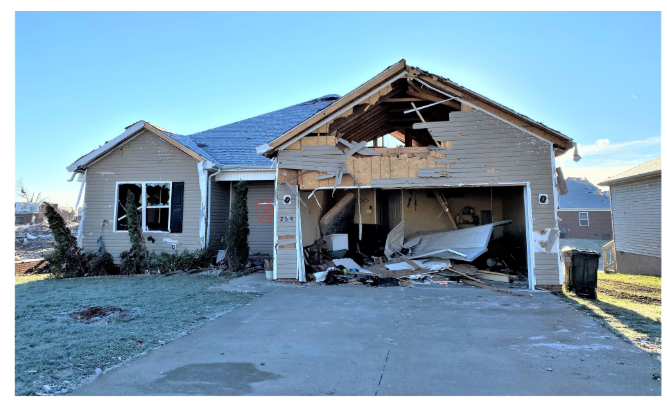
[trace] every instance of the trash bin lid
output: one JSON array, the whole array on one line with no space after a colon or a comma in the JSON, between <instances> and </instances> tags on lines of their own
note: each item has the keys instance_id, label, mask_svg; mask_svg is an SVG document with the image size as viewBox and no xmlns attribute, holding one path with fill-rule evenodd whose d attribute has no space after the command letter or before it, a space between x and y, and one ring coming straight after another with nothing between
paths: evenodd
<instances>
[{"instance_id":1,"label":"trash bin lid","mask_svg":"<svg viewBox=\"0 0 667 402\"><path fill-rule=\"evenodd\" d=\"M569 251L573 254L577 254L594 255L601 256L601 253L599 253L593 250L587 249L582 249L574 248L570 250Z\"/></svg>"}]
</instances>

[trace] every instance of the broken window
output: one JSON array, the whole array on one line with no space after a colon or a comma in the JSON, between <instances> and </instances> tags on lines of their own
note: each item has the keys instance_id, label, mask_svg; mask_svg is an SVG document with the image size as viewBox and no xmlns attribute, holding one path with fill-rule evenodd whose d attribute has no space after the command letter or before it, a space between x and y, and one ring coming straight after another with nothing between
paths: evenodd
<instances>
[{"instance_id":1,"label":"broken window","mask_svg":"<svg viewBox=\"0 0 667 402\"><path fill-rule=\"evenodd\" d=\"M142 223L143 230L149 232L169 232L170 227L171 203L171 193L172 183L168 182L151 182L147 183L117 183L117 189L115 231L124 231L128 230L127 212L126 206L128 193L132 193L137 207L138 217Z\"/></svg>"},{"instance_id":2,"label":"broken window","mask_svg":"<svg viewBox=\"0 0 667 402\"><path fill-rule=\"evenodd\" d=\"M126 205L128 193L130 192L133 194L135 203L140 216L141 218L142 202L142 187L141 183L123 183L118 185L117 193L116 224L116 230L128 230L128 225Z\"/></svg>"},{"instance_id":3,"label":"broken window","mask_svg":"<svg viewBox=\"0 0 667 402\"><path fill-rule=\"evenodd\" d=\"M145 226L147 231L169 231L170 206L170 193L171 187L170 183L146 183L146 215Z\"/></svg>"},{"instance_id":4,"label":"broken window","mask_svg":"<svg viewBox=\"0 0 667 402\"><path fill-rule=\"evenodd\" d=\"M589 217L588 212L579 212L579 222L580 226L589 226Z\"/></svg>"}]
</instances>

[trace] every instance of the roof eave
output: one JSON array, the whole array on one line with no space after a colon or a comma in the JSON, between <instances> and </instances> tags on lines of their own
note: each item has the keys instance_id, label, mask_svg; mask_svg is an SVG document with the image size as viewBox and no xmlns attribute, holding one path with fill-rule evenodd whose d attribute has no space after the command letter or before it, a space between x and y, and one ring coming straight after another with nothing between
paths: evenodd
<instances>
[{"instance_id":1,"label":"roof eave","mask_svg":"<svg viewBox=\"0 0 667 402\"><path fill-rule=\"evenodd\" d=\"M144 129L156 135L162 139L200 162L209 159L184 146L170 137L148 122L142 120L126 128L124 132L95 150L78 159L66 168L70 172L82 172L95 162L109 153L139 132ZM214 161L209 161L214 164Z\"/></svg>"},{"instance_id":2,"label":"roof eave","mask_svg":"<svg viewBox=\"0 0 667 402\"><path fill-rule=\"evenodd\" d=\"M607 180L598 184L600 186L609 186L623 183L636 181L649 178L661 176L661 170L657 171L654 171L622 178L617 179L613 179Z\"/></svg>"}]
</instances>

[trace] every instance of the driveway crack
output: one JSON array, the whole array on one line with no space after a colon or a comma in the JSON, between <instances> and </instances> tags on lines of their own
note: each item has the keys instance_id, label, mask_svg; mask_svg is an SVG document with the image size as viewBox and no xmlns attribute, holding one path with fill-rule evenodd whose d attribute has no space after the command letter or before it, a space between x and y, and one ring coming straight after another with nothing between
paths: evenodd
<instances>
[{"instance_id":1,"label":"driveway crack","mask_svg":"<svg viewBox=\"0 0 667 402\"><path fill-rule=\"evenodd\" d=\"M401 305L396 321L394 329L391 335L391 339L385 360L379 381L376 389L375 396L379 395L378 394L379 390L386 367L393 343L394 338L397 330L400 319L401 318L403 309L405 305L405 301L407 296L407 289L403 289L404 291L403 297Z\"/></svg>"}]
</instances>

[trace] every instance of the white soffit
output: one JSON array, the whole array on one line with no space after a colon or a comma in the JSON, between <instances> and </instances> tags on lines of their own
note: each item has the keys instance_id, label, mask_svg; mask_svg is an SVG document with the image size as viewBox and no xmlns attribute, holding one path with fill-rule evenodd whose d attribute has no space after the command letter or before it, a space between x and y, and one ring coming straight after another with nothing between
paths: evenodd
<instances>
[{"instance_id":1,"label":"white soffit","mask_svg":"<svg viewBox=\"0 0 667 402\"><path fill-rule=\"evenodd\" d=\"M269 170L238 170L222 171L216 175L215 180L218 181L267 181L267 180L271 181L275 180L276 174L274 168Z\"/></svg>"}]
</instances>

